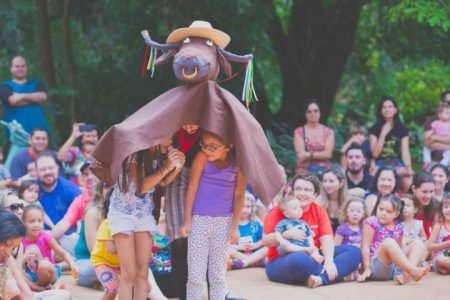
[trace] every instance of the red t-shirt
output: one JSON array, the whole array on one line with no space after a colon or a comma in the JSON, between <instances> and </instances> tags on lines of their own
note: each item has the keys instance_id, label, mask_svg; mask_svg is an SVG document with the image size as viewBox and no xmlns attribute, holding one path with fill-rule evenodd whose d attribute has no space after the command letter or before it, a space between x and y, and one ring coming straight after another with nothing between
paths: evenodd
<instances>
[{"instance_id":1,"label":"red t-shirt","mask_svg":"<svg viewBox=\"0 0 450 300\"><path fill-rule=\"evenodd\" d=\"M316 247L320 247L320 238L325 235L333 235L333 231L330 220L327 213L326 209L319 205L313 202L308 210L303 213L301 219L306 222L314 233L314 243ZM279 206L276 206L268 213L264 221L264 226L263 228L264 234L268 234L273 233L276 226L284 217L284 216ZM276 247L269 247L268 254L268 259L271 260L279 257Z\"/></svg>"},{"instance_id":2,"label":"red t-shirt","mask_svg":"<svg viewBox=\"0 0 450 300\"><path fill-rule=\"evenodd\" d=\"M424 215L420 214L416 214L415 217L416 219L424 221L423 222L423 226L427 239L430 237L432 225L433 225L433 220L435 219L435 215L434 213L430 216L432 217L428 220L425 220Z\"/></svg>"}]
</instances>

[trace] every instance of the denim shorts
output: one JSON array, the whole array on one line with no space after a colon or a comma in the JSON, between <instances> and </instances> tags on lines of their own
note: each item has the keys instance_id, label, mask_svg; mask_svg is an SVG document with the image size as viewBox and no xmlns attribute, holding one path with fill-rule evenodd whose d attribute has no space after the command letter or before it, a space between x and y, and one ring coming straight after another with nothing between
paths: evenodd
<instances>
[{"instance_id":1,"label":"denim shorts","mask_svg":"<svg viewBox=\"0 0 450 300\"><path fill-rule=\"evenodd\" d=\"M157 225L155 219L152 214L150 214L141 218L121 212L110 207L110 209L107 217L109 221L110 229L112 235L120 233L130 234L134 232L143 232L147 231L151 234L158 233Z\"/></svg>"},{"instance_id":2,"label":"denim shorts","mask_svg":"<svg viewBox=\"0 0 450 300\"><path fill-rule=\"evenodd\" d=\"M379 281L385 281L392 280L394 276L395 266L393 263L389 265L384 264L379 258L377 254L374 254L374 255L371 260L371 274L370 279L376 280Z\"/></svg>"}]
</instances>

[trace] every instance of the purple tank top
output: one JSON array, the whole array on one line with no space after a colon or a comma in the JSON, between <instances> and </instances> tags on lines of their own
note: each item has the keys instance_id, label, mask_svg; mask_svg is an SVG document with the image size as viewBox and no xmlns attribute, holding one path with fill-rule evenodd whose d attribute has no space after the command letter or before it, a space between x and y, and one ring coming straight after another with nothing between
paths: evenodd
<instances>
[{"instance_id":1,"label":"purple tank top","mask_svg":"<svg viewBox=\"0 0 450 300\"><path fill-rule=\"evenodd\" d=\"M200 180L193 208L192 214L197 215L217 217L229 216L233 214L234 192L236 184L237 168L235 161L233 160L227 168L217 168L213 162L207 161L203 170Z\"/></svg>"}]
</instances>

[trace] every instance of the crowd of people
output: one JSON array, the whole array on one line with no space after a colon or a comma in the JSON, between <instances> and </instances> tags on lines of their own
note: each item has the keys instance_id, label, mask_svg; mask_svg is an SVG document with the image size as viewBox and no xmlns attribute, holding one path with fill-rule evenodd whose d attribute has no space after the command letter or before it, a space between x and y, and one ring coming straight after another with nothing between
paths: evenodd
<instances>
[{"instance_id":1,"label":"crowd of people","mask_svg":"<svg viewBox=\"0 0 450 300\"><path fill-rule=\"evenodd\" d=\"M268 208L254 193L237 165L234 145L194 124L186 124L162 144L137 152L124 160L120 174L113 185L104 184L94 175L92 154L102 132L93 124L74 123L71 134L59 149L51 149L48 128L42 104L47 100L47 91L40 81L28 80L26 60L18 55L11 62L12 80L0 84L0 95L5 122L18 122L29 136L29 146L9 153L10 159L0 168L0 299L60 299L71 298L60 278L66 271L80 287L103 288L103 299L165 299L170 296L185 299L201 299L205 282L211 299L238 299L226 287L226 271L251 267L263 267L270 281L294 284L305 284L312 288L341 281L394 280L401 286L411 280L419 281L432 270L445 275L450 274L450 206L449 181L450 139L450 92L444 92L435 116L425 123L423 170L413 172L408 130L399 117L399 109L393 98L383 98L380 103L376 122L368 131L362 126L352 127L336 162L334 130L321 124L319 101L312 99L305 106L306 122L294 131L293 143L297 156L296 175L272 201Z\"/></svg>"}]
</instances>

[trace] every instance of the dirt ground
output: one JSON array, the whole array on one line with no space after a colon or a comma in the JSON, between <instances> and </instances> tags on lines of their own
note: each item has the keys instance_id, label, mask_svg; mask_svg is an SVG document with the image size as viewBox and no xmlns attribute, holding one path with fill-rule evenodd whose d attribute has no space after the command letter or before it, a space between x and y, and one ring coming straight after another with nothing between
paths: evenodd
<instances>
[{"instance_id":1,"label":"dirt ground","mask_svg":"<svg viewBox=\"0 0 450 300\"><path fill-rule=\"evenodd\" d=\"M335 299L350 300L354 299L357 300L391 300L439 300L450 299L450 276L443 276L433 273L427 276L420 282L411 282L404 286L398 286L391 282L343 283L315 289L310 289L306 287L281 284L271 282L267 280L263 269L245 269L247 270L230 271L227 275L229 289L234 294L244 297L249 300L259 299L264 300L288 300L292 299L325 300ZM101 299L102 292L74 285L74 284L69 276L64 276L63 279L68 289L72 294L74 300Z\"/></svg>"}]
</instances>

